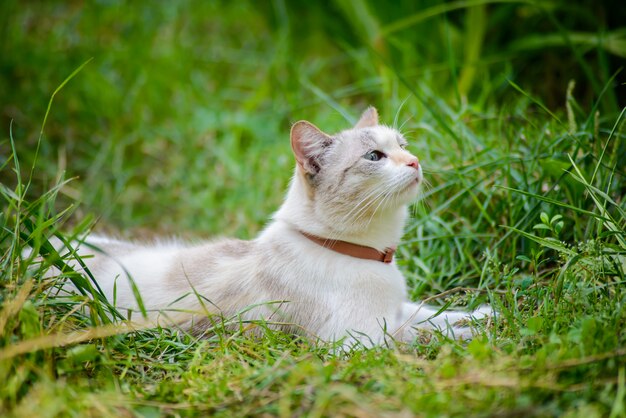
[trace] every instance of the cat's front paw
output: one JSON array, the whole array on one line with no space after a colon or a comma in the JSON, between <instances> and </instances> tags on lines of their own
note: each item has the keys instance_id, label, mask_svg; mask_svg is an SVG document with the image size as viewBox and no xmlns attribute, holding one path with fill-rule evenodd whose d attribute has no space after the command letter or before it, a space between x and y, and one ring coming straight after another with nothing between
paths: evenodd
<instances>
[{"instance_id":1,"label":"cat's front paw","mask_svg":"<svg viewBox=\"0 0 626 418\"><path fill-rule=\"evenodd\" d=\"M470 316L476 319L493 318L497 317L495 310L489 305L482 305L470 313Z\"/></svg>"},{"instance_id":2,"label":"cat's front paw","mask_svg":"<svg viewBox=\"0 0 626 418\"><path fill-rule=\"evenodd\" d=\"M482 305L474 310L465 314L465 316L453 324L451 331L453 338L457 340L470 340L480 333L481 330L489 326L491 319L496 317L496 313L490 305Z\"/></svg>"}]
</instances>

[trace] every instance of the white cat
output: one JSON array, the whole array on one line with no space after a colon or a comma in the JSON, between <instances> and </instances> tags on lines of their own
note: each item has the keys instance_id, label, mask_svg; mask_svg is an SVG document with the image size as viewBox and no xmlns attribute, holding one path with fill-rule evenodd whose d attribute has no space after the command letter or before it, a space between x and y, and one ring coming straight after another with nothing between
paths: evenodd
<instances>
[{"instance_id":1,"label":"white cat","mask_svg":"<svg viewBox=\"0 0 626 418\"><path fill-rule=\"evenodd\" d=\"M401 238L408 211L408 204L416 199L423 177L419 160L405 149L406 141L397 130L378 124L378 112L370 106L363 114L355 127L330 136L306 121L295 122L291 131L291 143L297 164L285 201L263 232L253 241L223 239L192 246L178 243L143 245L95 236L85 240L92 249L80 248L84 261L110 301L120 308L138 310L128 275L137 286L152 322L167 325L177 324L198 333L207 328L216 320L216 316L239 319L239 324L252 320L265 320L270 326L324 340L359 341L367 345L384 343L389 337L404 341L414 340L417 329L438 329L460 339L472 336L467 323L460 327L456 323L489 315L489 308L484 307L473 313L446 311L435 317L438 310L408 301L405 282L393 259L393 253Z\"/></svg>"}]
</instances>

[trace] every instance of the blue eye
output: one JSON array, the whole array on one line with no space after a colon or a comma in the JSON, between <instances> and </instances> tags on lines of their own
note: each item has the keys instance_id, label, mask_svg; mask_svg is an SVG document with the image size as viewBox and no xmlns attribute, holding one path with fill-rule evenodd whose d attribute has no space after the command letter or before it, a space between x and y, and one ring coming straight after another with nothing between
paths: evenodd
<instances>
[{"instance_id":1,"label":"blue eye","mask_svg":"<svg viewBox=\"0 0 626 418\"><path fill-rule=\"evenodd\" d=\"M367 153L362 157L366 159L366 160L373 161L378 161L387 156L383 153L375 150Z\"/></svg>"}]
</instances>

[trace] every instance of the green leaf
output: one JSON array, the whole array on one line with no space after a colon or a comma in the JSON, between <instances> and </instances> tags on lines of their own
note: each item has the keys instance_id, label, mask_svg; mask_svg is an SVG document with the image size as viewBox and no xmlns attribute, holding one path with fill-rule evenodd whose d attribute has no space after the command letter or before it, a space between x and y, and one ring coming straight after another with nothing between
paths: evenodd
<instances>
[{"instance_id":1,"label":"green leaf","mask_svg":"<svg viewBox=\"0 0 626 418\"><path fill-rule=\"evenodd\" d=\"M557 221L563 218L563 216L559 214L557 214L552 217L550 221L550 225L552 225Z\"/></svg>"},{"instance_id":2,"label":"green leaf","mask_svg":"<svg viewBox=\"0 0 626 418\"><path fill-rule=\"evenodd\" d=\"M75 364L86 363L84 362L96 360L100 354L95 344L83 344L72 348L67 351L67 358Z\"/></svg>"},{"instance_id":3,"label":"green leaf","mask_svg":"<svg viewBox=\"0 0 626 418\"><path fill-rule=\"evenodd\" d=\"M557 223L554 227L555 232L558 234L559 234L562 229L564 225L564 222L562 221L558 222Z\"/></svg>"},{"instance_id":4,"label":"green leaf","mask_svg":"<svg viewBox=\"0 0 626 418\"><path fill-rule=\"evenodd\" d=\"M576 256L577 253L565 246L562 242L557 240L553 238L543 238L512 227L502 226L506 228L518 233L519 234L534 241L543 246L571 256Z\"/></svg>"}]
</instances>

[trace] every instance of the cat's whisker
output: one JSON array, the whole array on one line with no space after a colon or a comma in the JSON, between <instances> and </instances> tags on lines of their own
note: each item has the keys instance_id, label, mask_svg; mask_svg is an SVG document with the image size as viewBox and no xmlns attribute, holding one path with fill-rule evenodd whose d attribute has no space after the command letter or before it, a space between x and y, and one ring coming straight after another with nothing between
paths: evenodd
<instances>
[{"instance_id":1,"label":"cat's whisker","mask_svg":"<svg viewBox=\"0 0 626 418\"><path fill-rule=\"evenodd\" d=\"M401 131L402 127L404 124L400 127L398 129L397 125L398 119L401 111L408 100L409 100L410 96L407 96L400 104L394 116L393 124L392 126L399 131Z\"/></svg>"},{"instance_id":2,"label":"cat's whisker","mask_svg":"<svg viewBox=\"0 0 626 418\"><path fill-rule=\"evenodd\" d=\"M369 227L376 214L378 210L385 201L389 198L390 194L388 192L381 200L379 204L377 206L372 213L370 217L366 223L364 227L366 229Z\"/></svg>"},{"instance_id":3,"label":"cat's whisker","mask_svg":"<svg viewBox=\"0 0 626 418\"><path fill-rule=\"evenodd\" d=\"M354 215L354 220L358 220L365 212L369 208L378 201L378 199L390 190L394 190L396 181L397 180L393 179L389 181L380 185L375 191L377 192L375 197L374 197L365 205L360 208ZM350 213L346 217L346 221L349 221L348 217ZM370 193L368 198L372 196Z\"/></svg>"},{"instance_id":4,"label":"cat's whisker","mask_svg":"<svg viewBox=\"0 0 626 418\"><path fill-rule=\"evenodd\" d=\"M342 216L342 223L343 227L339 229L335 229L332 235L333 239L339 239L347 233L353 231L358 225L359 229L366 230L377 215L380 209L387 206L396 208L399 197L397 190L406 180L401 178L393 178L383 183L368 193L346 214ZM365 215L369 215L366 221L364 218ZM374 204L376 206L373 211Z\"/></svg>"},{"instance_id":5,"label":"cat's whisker","mask_svg":"<svg viewBox=\"0 0 626 418\"><path fill-rule=\"evenodd\" d=\"M404 136L406 136L414 132L416 131L414 130L403 131L403 128L406 123L413 118L410 116L405 119L405 120L400 126L397 130L401 131Z\"/></svg>"},{"instance_id":6,"label":"cat's whisker","mask_svg":"<svg viewBox=\"0 0 626 418\"><path fill-rule=\"evenodd\" d=\"M333 232L332 235L334 239L340 239L345 233L354 229L360 220L374 204L378 202L379 198L385 194L394 181L390 181L385 184L382 184L378 187L367 194L365 198L361 199L360 203L356 205L345 215L343 215L340 223L343 227ZM369 199L367 203L363 205L359 204L368 199Z\"/></svg>"},{"instance_id":7,"label":"cat's whisker","mask_svg":"<svg viewBox=\"0 0 626 418\"><path fill-rule=\"evenodd\" d=\"M365 226L365 228L369 227L378 210L385 202L390 197L397 195L396 194L396 188L400 181L396 181L394 186L397 186L395 187L390 187L383 196L378 205L377 205Z\"/></svg>"},{"instance_id":8,"label":"cat's whisker","mask_svg":"<svg viewBox=\"0 0 626 418\"><path fill-rule=\"evenodd\" d=\"M344 215L340 224L344 225L341 229L337 230L333 236L338 239L346 232L354 228L362 217L367 213L367 210L375 204L381 196L385 194L388 189L387 184L382 184L371 192L348 212L348 214ZM366 204L362 205L360 204L367 199L371 199Z\"/></svg>"},{"instance_id":9,"label":"cat's whisker","mask_svg":"<svg viewBox=\"0 0 626 418\"><path fill-rule=\"evenodd\" d=\"M358 214L362 210L372 203L372 202L376 200L378 196L383 194L387 186L383 184L378 187L370 192L362 199L358 203L354 205L350 212L347 213L344 217L348 218L352 215L354 211L358 209L358 210L354 215ZM366 201L368 202L363 206L362 204Z\"/></svg>"},{"instance_id":10,"label":"cat's whisker","mask_svg":"<svg viewBox=\"0 0 626 418\"><path fill-rule=\"evenodd\" d=\"M430 191L431 187L429 182L425 182L423 189L420 189L417 197L416 202L413 208L416 216L418 208L422 208L423 212L429 212L430 206L430 201L423 197Z\"/></svg>"},{"instance_id":11,"label":"cat's whisker","mask_svg":"<svg viewBox=\"0 0 626 418\"><path fill-rule=\"evenodd\" d=\"M353 207L344 217L347 222L355 210L357 210L357 212L353 214L358 218L357 214L362 211L365 210L379 198L395 181L395 178L381 184L376 188L370 192ZM369 199L370 199L366 205L362 206L362 203ZM377 195L373 199L370 198L375 195Z\"/></svg>"},{"instance_id":12,"label":"cat's whisker","mask_svg":"<svg viewBox=\"0 0 626 418\"><path fill-rule=\"evenodd\" d=\"M400 184L404 181L400 179L394 178L384 184L380 187L379 186L380 193L377 194L376 197L369 202L368 203L367 207L371 207L375 203L382 197L384 201L384 195L388 193L395 194L397 190L399 184ZM361 211L357 212L358 213Z\"/></svg>"}]
</instances>

